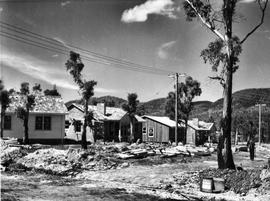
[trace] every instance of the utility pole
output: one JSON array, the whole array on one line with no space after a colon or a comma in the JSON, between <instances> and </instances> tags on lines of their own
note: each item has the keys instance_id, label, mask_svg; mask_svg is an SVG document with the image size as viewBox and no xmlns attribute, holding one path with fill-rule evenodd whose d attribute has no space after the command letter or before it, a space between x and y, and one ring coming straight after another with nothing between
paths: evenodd
<instances>
[{"instance_id":1,"label":"utility pole","mask_svg":"<svg viewBox=\"0 0 270 201\"><path fill-rule=\"evenodd\" d=\"M177 147L178 141L177 137L178 133L178 88L179 76L182 77L186 76L186 74L184 73L176 73L173 75L169 75L169 77L173 77L175 80L175 124L176 122L175 131L175 143Z\"/></svg>"},{"instance_id":2,"label":"utility pole","mask_svg":"<svg viewBox=\"0 0 270 201\"><path fill-rule=\"evenodd\" d=\"M259 147L261 144L261 118L262 113L261 109L262 111L262 106L266 106L266 104L257 104L255 105L259 107Z\"/></svg>"},{"instance_id":3,"label":"utility pole","mask_svg":"<svg viewBox=\"0 0 270 201\"><path fill-rule=\"evenodd\" d=\"M178 131L178 81L179 75L177 72L175 75L175 120L176 124L175 129L175 143L177 147L178 141L177 137Z\"/></svg>"}]
</instances>

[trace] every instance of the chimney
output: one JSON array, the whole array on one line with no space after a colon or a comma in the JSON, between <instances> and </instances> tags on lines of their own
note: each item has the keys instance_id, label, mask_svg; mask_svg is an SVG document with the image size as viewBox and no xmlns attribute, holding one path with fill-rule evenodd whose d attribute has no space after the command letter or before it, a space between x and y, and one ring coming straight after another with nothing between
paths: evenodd
<instances>
[{"instance_id":1,"label":"chimney","mask_svg":"<svg viewBox=\"0 0 270 201\"><path fill-rule=\"evenodd\" d=\"M97 106L97 111L102 113L102 114L106 115L106 107L105 103L98 103Z\"/></svg>"}]
</instances>

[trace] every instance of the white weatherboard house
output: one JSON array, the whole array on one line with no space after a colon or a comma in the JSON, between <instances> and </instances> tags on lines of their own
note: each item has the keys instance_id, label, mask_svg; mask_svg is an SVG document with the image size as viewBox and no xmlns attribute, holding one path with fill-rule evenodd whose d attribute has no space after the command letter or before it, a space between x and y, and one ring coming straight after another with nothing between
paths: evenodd
<instances>
[{"instance_id":1,"label":"white weatherboard house","mask_svg":"<svg viewBox=\"0 0 270 201\"><path fill-rule=\"evenodd\" d=\"M29 128L29 139L30 143L34 143L57 144L63 142L65 134L65 116L68 112L66 107L61 97L47 96L40 93L35 93L35 104L34 109L30 110L28 126ZM24 138L24 131L23 120L19 119L16 114L16 108L25 106L25 96L15 93L10 96L11 102L9 106L6 111L6 114L4 118L4 128L3 137L12 137L17 138L21 140Z\"/></svg>"}]
</instances>

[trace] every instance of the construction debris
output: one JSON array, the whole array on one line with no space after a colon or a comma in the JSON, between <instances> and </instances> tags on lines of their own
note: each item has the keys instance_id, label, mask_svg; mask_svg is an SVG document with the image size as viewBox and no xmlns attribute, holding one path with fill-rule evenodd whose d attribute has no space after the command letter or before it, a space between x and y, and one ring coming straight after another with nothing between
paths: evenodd
<instances>
[{"instance_id":1,"label":"construction debris","mask_svg":"<svg viewBox=\"0 0 270 201\"><path fill-rule=\"evenodd\" d=\"M238 194L245 195L250 189L254 188L258 188L262 183L262 181L260 177L261 173L262 170L258 169L250 170L243 171L245 170L240 171L227 169L208 169L201 172L200 173L200 177L201 179L206 178L220 178L224 179L225 189L227 190L231 190Z\"/></svg>"}]
</instances>

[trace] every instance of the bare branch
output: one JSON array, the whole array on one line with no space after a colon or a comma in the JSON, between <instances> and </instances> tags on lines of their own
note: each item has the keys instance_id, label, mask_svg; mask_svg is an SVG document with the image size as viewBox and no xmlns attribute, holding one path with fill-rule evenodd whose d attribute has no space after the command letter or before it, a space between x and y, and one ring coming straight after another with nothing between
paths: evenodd
<instances>
[{"instance_id":1,"label":"bare branch","mask_svg":"<svg viewBox=\"0 0 270 201\"><path fill-rule=\"evenodd\" d=\"M267 9L268 0L265 0L265 2L263 6L261 1L263 0L259 0L256 2L258 2L261 12L262 16L261 14L261 19L259 24L252 29L243 39L240 43L241 44L243 44L247 39L250 35L251 35L264 23L265 13L266 7Z\"/></svg>"},{"instance_id":2,"label":"bare branch","mask_svg":"<svg viewBox=\"0 0 270 201\"><path fill-rule=\"evenodd\" d=\"M211 24L204 19L200 14L196 8L190 0L185 0L191 7L196 13L203 24L211 31L221 39L224 41L225 39L223 35L217 30L213 24Z\"/></svg>"},{"instance_id":3,"label":"bare branch","mask_svg":"<svg viewBox=\"0 0 270 201\"><path fill-rule=\"evenodd\" d=\"M222 86L224 89L225 87L225 81L223 77L217 76L209 76L210 79L214 80L218 80Z\"/></svg>"}]
</instances>

